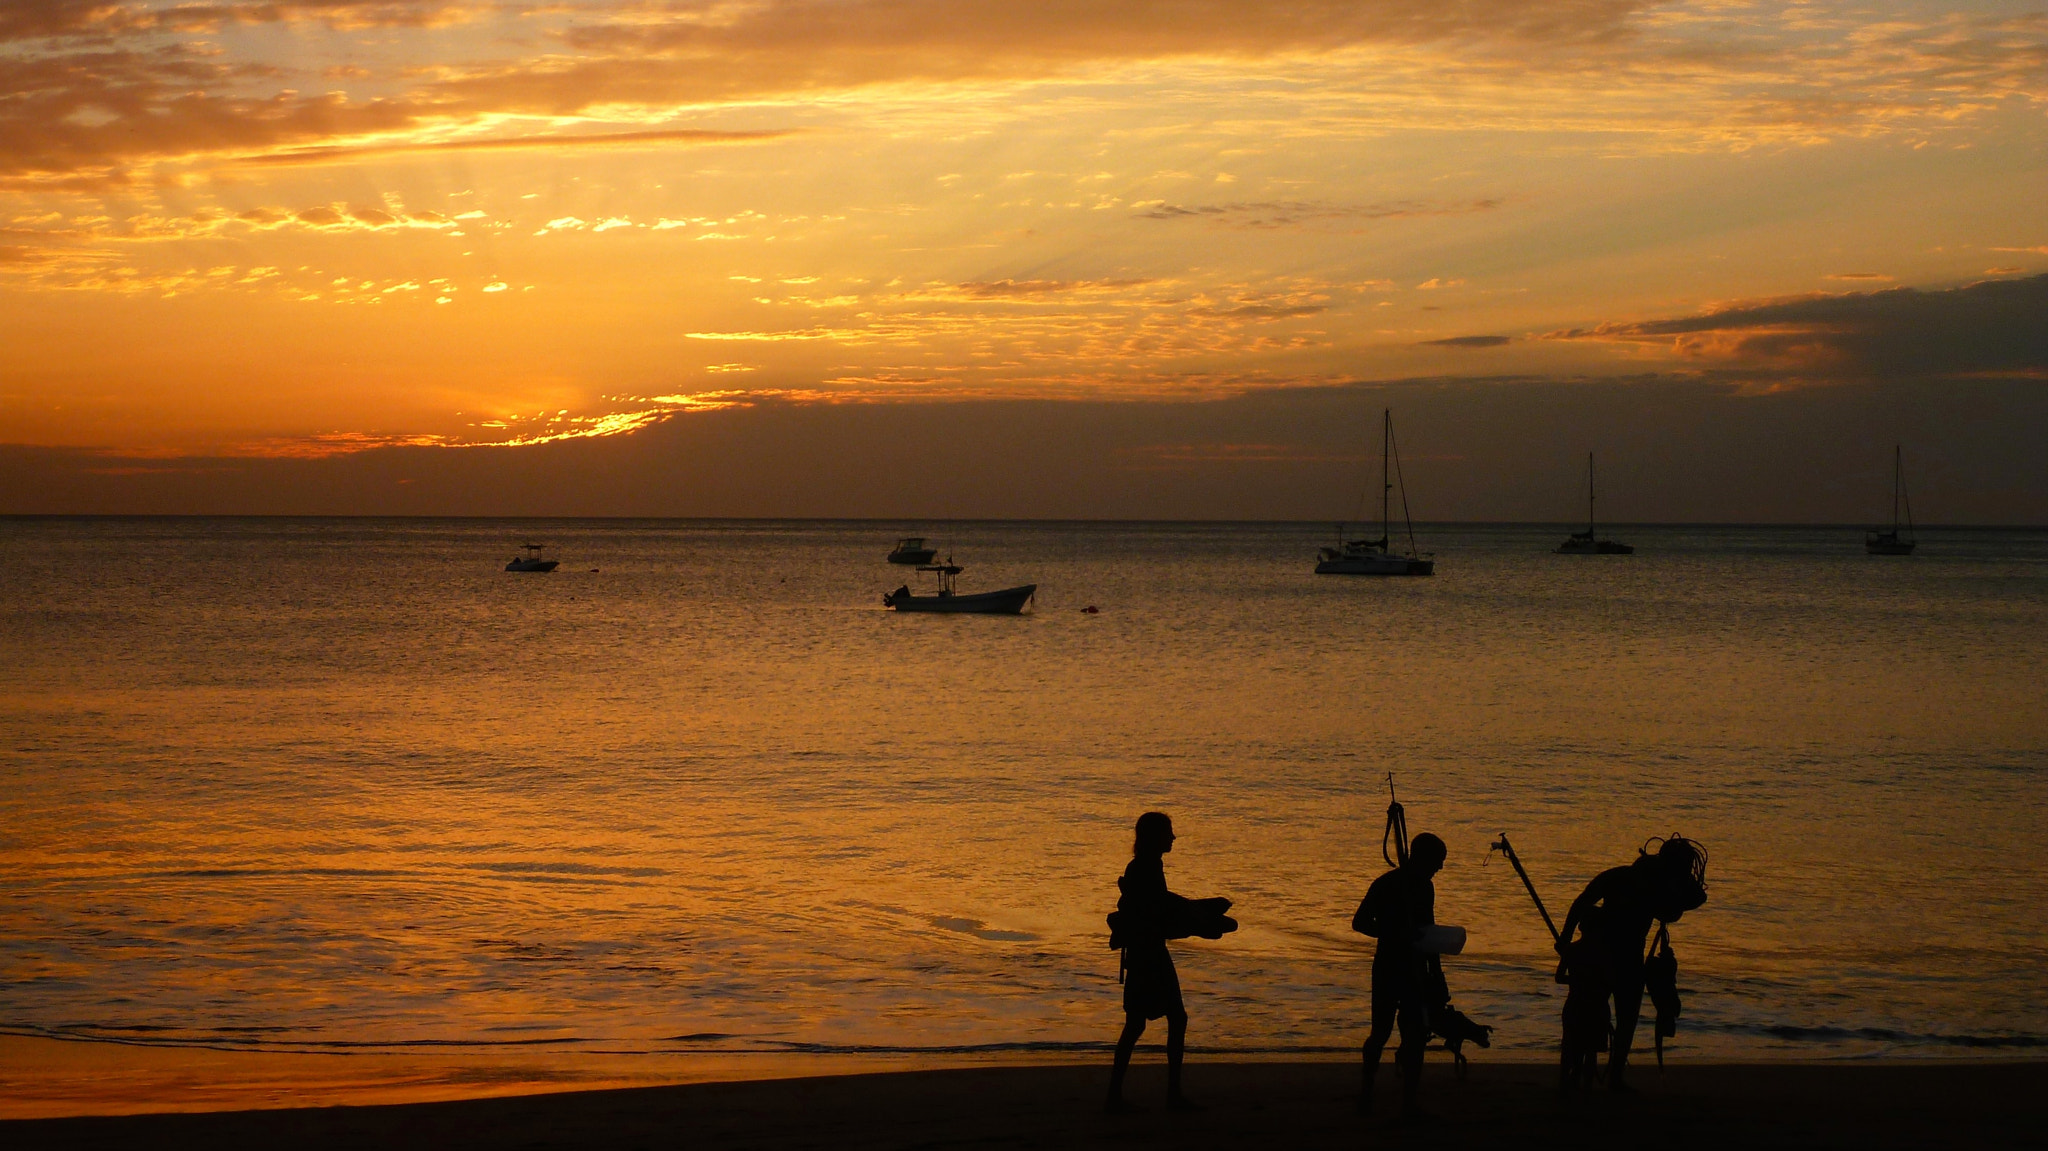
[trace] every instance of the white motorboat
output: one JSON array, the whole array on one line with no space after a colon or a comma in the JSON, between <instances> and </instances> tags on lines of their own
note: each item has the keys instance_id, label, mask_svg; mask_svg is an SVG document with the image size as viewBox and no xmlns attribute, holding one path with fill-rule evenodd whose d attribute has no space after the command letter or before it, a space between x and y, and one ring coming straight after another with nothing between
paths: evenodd
<instances>
[{"instance_id":1,"label":"white motorboat","mask_svg":"<svg viewBox=\"0 0 2048 1151\"><path fill-rule=\"evenodd\" d=\"M936 549L927 545L926 539L922 537L906 537L898 540L897 544L887 557L889 563L905 565L931 564L936 554Z\"/></svg>"},{"instance_id":2,"label":"white motorboat","mask_svg":"<svg viewBox=\"0 0 2048 1151\"><path fill-rule=\"evenodd\" d=\"M1433 574L1434 562L1430 554L1417 551L1403 482L1401 489L1409 548L1399 554L1390 548L1390 498L1399 474L1398 453L1391 428L1391 410L1383 411L1382 478L1382 534L1377 540L1343 540L1343 525L1339 525L1337 546L1320 549L1315 574L1386 576L1428 576Z\"/></svg>"}]
</instances>

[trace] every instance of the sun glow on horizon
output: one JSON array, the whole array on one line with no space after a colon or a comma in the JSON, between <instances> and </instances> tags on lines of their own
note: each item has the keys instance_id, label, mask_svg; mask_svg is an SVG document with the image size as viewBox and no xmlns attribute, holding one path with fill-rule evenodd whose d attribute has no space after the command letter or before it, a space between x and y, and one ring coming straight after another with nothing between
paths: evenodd
<instances>
[{"instance_id":1,"label":"sun glow on horizon","mask_svg":"<svg viewBox=\"0 0 2048 1151\"><path fill-rule=\"evenodd\" d=\"M1716 330L1699 317L1757 312L1787 298L1861 300L1903 285L1934 291L2048 273L2048 212L2033 194L2048 98L2048 17L1989 2L1969 11L1905 4L1879 24L1853 6L1596 3L1562 12L1530 0L1500 0L1468 15L1406 0L1215 4L1173 25L1117 4L998 13L957 0L852 0L822 22L812 0L729 7L465 3L95 4L34 0L0 23L12 105L0 105L0 328L8 338L0 442L152 453L328 455L397 445L514 446L628 434L680 413L774 396L778 401L1210 396L1356 380L1479 377L1576 378L1715 367L1787 387L1865 369L1817 320ZM457 412L562 412L482 424Z\"/></svg>"}]
</instances>

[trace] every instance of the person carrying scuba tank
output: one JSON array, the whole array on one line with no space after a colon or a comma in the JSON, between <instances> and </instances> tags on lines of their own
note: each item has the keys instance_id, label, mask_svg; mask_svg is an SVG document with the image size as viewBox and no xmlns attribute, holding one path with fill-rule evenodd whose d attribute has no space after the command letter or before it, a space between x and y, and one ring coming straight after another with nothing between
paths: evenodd
<instances>
[{"instance_id":1,"label":"person carrying scuba tank","mask_svg":"<svg viewBox=\"0 0 2048 1151\"><path fill-rule=\"evenodd\" d=\"M1226 915L1231 901L1223 898L1189 899L1169 891L1163 873L1163 858L1176 838L1168 815L1148 811L1136 821L1132 858L1118 882L1121 893L1117 910L1108 917L1111 947L1120 949L1125 1025L1116 1045L1105 1110L1114 1113L1130 1109L1121 1093L1131 1056L1150 1019L1166 1017L1168 1029L1168 1108L1175 1110L1199 1110L1182 1091L1182 1070L1187 1020L1176 969L1166 943L1168 939L1196 936L1214 939L1237 929L1237 922Z\"/></svg>"},{"instance_id":2,"label":"person carrying scuba tank","mask_svg":"<svg viewBox=\"0 0 2048 1151\"><path fill-rule=\"evenodd\" d=\"M1676 963L1669 950L1668 935L1659 927L1659 953L1646 962L1645 951L1653 924L1668 925L1705 902L1706 851L1696 842L1675 835L1664 839L1654 855L1645 845L1634 862L1599 873L1573 903L1557 936L1560 981L1570 984L1563 1012L1562 1087L1571 1091L1587 1078L1603 1048L1608 1051L1607 1084L1614 1091L1626 1091L1625 1073L1648 976L1657 976L1651 989L1660 1013L1657 1024L1660 1061L1662 1036L1674 1033L1677 1013ZM1611 998L1614 1011L1610 1027L1607 1004Z\"/></svg>"},{"instance_id":3,"label":"person carrying scuba tank","mask_svg":"<svg viewBox=\"0 0 2048 1151\"><path fill-rule=\"evenodd\" d=\"M1397 1023L1401 1037L1396 1059L1403 1079L1403 1113L1413 1117L1421 1114L1417 1101L1425 1048L1431 1035L1430 1003L1437 998L1441 977L1422 948L1425 931L1435 924L1433 876L1441 870L1447 854L1443 841L1432 833L1415 835L1402 862L1373 882L1352 919L1353 930L1378 940L1372 967L1370 1031L1362 1047L1363 1082L1357 1110L1369 1114L1376 1075L1382 1052Z\"/></svg>"}]
</instances>

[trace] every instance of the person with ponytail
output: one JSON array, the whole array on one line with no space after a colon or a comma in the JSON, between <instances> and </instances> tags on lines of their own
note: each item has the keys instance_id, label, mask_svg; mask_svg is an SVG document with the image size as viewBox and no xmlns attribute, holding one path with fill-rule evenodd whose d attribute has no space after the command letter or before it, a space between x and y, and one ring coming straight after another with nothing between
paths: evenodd
<instances>
[{"instance_id":1,"label":"person with ponytail","mask_svg":"<svg viewBox=\"0 0 2048 1151\"><path fill-rule=\"evenodd\" d=\"M1116 914L1111 916L1111 946L1121 949L1125 1024L1116 1046L1105 1110L1113 1113L1130 1109L1121 1092L1133 1050L1150 1019L1167 1019L1168 1108L1183 1111L1200 1109L1183 1094L1182 1073L1187 1017L1177 973L1166 941L1196 935L1214 939L1236 928L1236 922L1223 913L1229 909L1228 899L1191 900L1169 891L1163 872L1163 856L1171 851L1176 837L1169 816L1157 811L1142 814L1136 822L1132 858L1118 882L1121 893Z\"/></svg>"}]
</instances>

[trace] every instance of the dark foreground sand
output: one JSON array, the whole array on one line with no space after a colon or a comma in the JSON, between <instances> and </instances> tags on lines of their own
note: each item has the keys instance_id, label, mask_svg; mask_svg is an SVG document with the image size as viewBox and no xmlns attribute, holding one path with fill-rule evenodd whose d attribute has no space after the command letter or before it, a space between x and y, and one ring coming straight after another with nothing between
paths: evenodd
<instances>
[{"instance_id":1,"label":"dark foreground sand","mask_svg":"<svg viewBox=\"0 0 2048 1151\"><path fill-rule=\"evenodd\" d=\"M1112 1117L1098 1113L1106 1072L1096 1065L981 1068L562 1093L440 1103L36 1120L0 1124L0 1145L12 1148L286 1148L523 1148L1109 1146L1117 1147L1376 1146L1490 1149L1563 1146L1631 1148L1963 1148L2048 1146L2048 1062L1911 1065L1692 1065L1645 1069L1637 1096L1559 1098L1550 1068L1538 1065L1477 1065L1462 1083L1434 1065L1424 1097L1436 1120L1405 1124L1395 1117L1392 1075L1382 1076L1381 1115L1362 1119L1353 1112L1354 1067L1345 1063L1191 1064L1188 1090L1208 1106L1201 1114L1172 1114L1159 1108L1164 1076L1156 1065L1133 1070L1133 1095L1146 1112Z\"/></svg>"}]
</instances>

